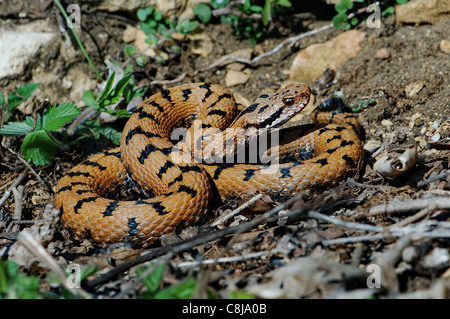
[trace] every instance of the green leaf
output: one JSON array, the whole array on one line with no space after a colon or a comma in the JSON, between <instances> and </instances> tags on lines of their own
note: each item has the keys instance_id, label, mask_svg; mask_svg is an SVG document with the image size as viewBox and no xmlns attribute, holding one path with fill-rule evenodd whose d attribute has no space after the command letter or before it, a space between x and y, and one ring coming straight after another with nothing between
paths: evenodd
<instances>
[{"instance_id":1,"label":"green leaf","mask_svg":"<svg viewBox=\"0 0 450 319\"><path fill-rule=\"evenodd\" d=\"M279 5L286 7L291 7L292 5L290 1L288 0L278 0L277 3Z\"/></svg>"},{"instance_id":2,"label":"green leaf","mask_svg":"<svg viewBox=\"0 0 450 319\"><path fill-rule=\"evenodd\" d=\"M154 20L157 21L161 21L163 17L162 12L159 10L155 10L154 15Z\"/></svg>"},{"instance_id":3,"label":"green leaf","mask_svg":"<svg viewBox=\"0 0 450 319\"><path fill-rule=\"evenodd\" d=\"M266 1L265 5L262 12L262 20L264 25L267 26L269 22L271 15L271 5L270 1Z\"/></svg>"},{"instance_id":4,"label":"green leaf","mask_svg":"<svg viewBox=\"0 0 450 319\"><path fill-rule=\"evenodd\" d=\"M115 74L115 72L114 71L108 79L105 88L102 93L102 94L98 100L99 102L105 99L108 94L110 91L114 82Z\"/></svg>"},{"instance_id":5,"label":"green leaf","mask_svg":"<svg viewBox=\"0 0 450 319\"><path fill-rule=\"evenodd\" d=\"M31 83L23 85L22 85L17 88L17 91L20 96L25 100L29 98L37 87L39 86L39 83Z\"/></svg>"},{"instance_id":6,"label":"green leaf","mask_svg":"<svg viewBox=\"0 0 450 319\"><path fill-rule=\"evenodd\" d=\"M382 16L388 16L394 14L394 6L389 6L384 10L382 12Z\"/></svg>"},{"instance_id":7,"label":"green leaf","mask_svg":"<svg viewBox=\"0 0 450 319\"><path fill-rule=\"evenodd\" d=\"M107 95L107 100L109 104L108 105L112 105L113 104L117 102L121 97L122 93L125 88L125 87L131 79L133 75L132 74L128 74L117 82L117 83ZM107 106L107 105L103 105L103 106Z\"/></svg>"},{"instance_id":8,"label":"green leaf","mask_svg":"<svg viewBox=\"0 0 450 319\"><path fill-rule=\"evenodd\" d=\"M148 62L148 57L146 55L142 54L140 54L136 59L136 64L141 67L145 66Z\"/></svg>"},{"instance_id":9,"label":"green leaf","mask_svg":"<svg viewBox=\"0 0 450 319\"><path fill-rule=\"evenodd\" d=\"M136 52L136 47L132 45L125 45L124 49L124 53L128 56L131 56L135 54Z\"/></svg>"},{"instance_id":10,"label":"green leaf","mask_svg":"<svg viewBox=\"0 0 450 319\"><path fill-rule=\"evenodd\" d=\"M142 8L138 9L137 12L137 16L140 21L146 21L147 17L151 15L153 12L154 8L152 6L148 6L150 7Z\"/></svg>"},{"instance_id":11,"label":"green leaf","mask_svg":"<svg viewBox=\"0 0 450 319\"><path fill-rule=\"evenodd\" d=\"M353 2L350 0L341 0L335 4L335 10L339 13L344 13L349 9L353 8Z\"/></svg>"},{"instance_id":12,"label":"green leaf","mask_svg":"<svg viewBox=\"0 0 450 319\"><path fill-rule=\"evenodd\" d=\"M158 38L155 34L149 34L145 41L146 43L150 45L154 45L157 44L159 39Z\"/></svg>"},{"instance_id":13,"label":"green leaf","mask_svg":"<svg viewBox=\"0 0 450 319\"><path fill-rule=\"evenodd\" d=\"M6 260L4 261L0 261L0 299L4 298L15 299L32 299L43 298L39 292L39 279L33 276L26 275L19 270L19 266L14 262L10 260Z\"/></svg>"},{"instance_id":14,"label":"green leaf","mask_svg":"<svg viewBox=\"0 0 450 319\"><path fill-rule=\"evenodd\" d=\"M94 104L95 100L95 97L93 91L89 90L88 90L83 93L82 98L83 102L87 105L85 106L90 106Z\"/></svg>"},{"instance_id":15,"label":"green leaf","mask_svg":"<svg viewBox=\"0 0 450 319\"><path fill-rule=\"evenodd\" d=\"M69 103L64 103L57 106L52 107L44 112L42 118L42 129L49 131L57 131L60 127L73 119L81 113L77 106L72 102L67 102Z\"/></svg>"},{"instance_id":16,"label":"green leaf","mask_svg":"<svg viewBox=\"0 0 450 319\"><path fill-rule=\"evenodd\" d=\"M24 122L9 122L0 129L0 134L6 136L14 136L27 134L32 128L33 127Z\"/></svg>"},{"instance_id":17,"label":"green leaf","mask_svg":"<svg viewBox=\"0 0 450 319\"><path fill-rule=\"evenodd\" d=\"M396 3L402 5L400 4L404 4L410 0L396 0Z\"/></svg>"},{"instance_id":18,"label":"green leaf","mask_svg":"<svg viewBox=\"0 0 450 319\"><path fill-rule=\"evenodd\" d=\"M185 19L181 19L183 20L180 20L176 28L177 31L181 33L186 34L193 31L194 30L199 26L199 22L195 21L190 21Z\"/></svg>"},{"instance_id":19,"label":"green leaf","mask_svg":"<svg viewBox=\"0 0 450 319\"><path fill-rule=\"evenodd\" d=\"M211 0L211 4L212 8L217 9L225 7L230 1L231 0Z\"/></svg>"},{"instance_id":20,"label":"green leaf","mask_svg":"<svg viewBox=\"0 0 450 319\"><path fill-rule=\"evenodd\" d=\"M210 7L205 3L200 3L196 5L193 10L195 15L196 15L201 22L206 24L207 23L211 20L212 15L212 11Z\"/></svg>"},{"instance_id":21,"label":"green leaf","mask_svg":"<svg viewBox=\"0 0 450 319\"><path fill-rule=\"evenodd\" d=\"M17 94L13 92L13 93L8 94L8 109L10 112L12 111L20 105L24 100L22 97Z\"/></svg>"},{"instance_id":22,"label":"green leaf","mask_svg":"<svg viewBox=\"0 0 450 319\"><path fill-rule=\"evenodd\" d=\"M249 6L251 7L249 8L251 12L255 13L259 13L263 11L263 8L261 6L255 5L251 5L253 6Z\"/></svg>"},{"instance_id":23,"label":"green leaf","mask_svg":"<svg viewBox=\"0 0 450 319\"><path fill-rule=\"evenodd\" d=\"M347 19L347 14L345 13L339 13L335 16L334 16L332 20L334 27L338 28L342 28L345 21L346 23Z\"/></svg>"},{"instance_id":24,"label":"green leaf","mask_svg":"<svg viewBox=\"0 0 450 319\"><path fill-rule=\"evenodd\" d=\"M24 156L27 161L32 161L37 166L44 166L50 164L53 156L57 152L58 146L49 136L44 130L34 131L25 136L21 149Z\"/></svg>"},{"instance_id":25,"label":"green leaf","mask_svg":"<svg viewBox=\"0 0 450 319\"><path fill-rule=\"evenodd\" d=\"M162 264L156 268L152 273L145 278L143 279L143 283L146 285L150 293L153 294L159 289L161 282L163 274L165 268L165 264ZM137 271L137 276L141 276L143 272L148 268L146 267L142 267L144 268L139 268Z\"/></svg>"},{"instance_id":26,"label":"green leaf","mask_svg":"<svg viewBox=\"0 0 450 319\"><path fill-rule=\"evenodd\" d=\"M221 16L220 17L220 22L223 24L229 25L230 24L233 22L232 16L227 16L223 15Z\"/></svg>"},{"instance_id":27,"label":"green leaf","mask_svg":"<svg viewBox=\"0 0 450 319\"><path fill-rule=\"evenodd\" d=\"M193 277L190 277L185 280L177 284L168 287L158 292L154 297L156 299L192 299L194 294L197 289L197 283Z\"/></svg>"}]
</instances>

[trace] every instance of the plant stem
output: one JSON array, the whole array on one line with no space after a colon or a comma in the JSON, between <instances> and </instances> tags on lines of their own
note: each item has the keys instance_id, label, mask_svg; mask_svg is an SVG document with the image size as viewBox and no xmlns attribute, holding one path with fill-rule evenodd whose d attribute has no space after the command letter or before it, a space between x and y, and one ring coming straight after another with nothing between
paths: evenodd
<instances>
[{"instance_id":1,"label":"plant stem","mask_svg":"<svg viewBox=\"0 0 450 319\"><path fill-rule=\"evenodd\" d=\"M83 53L88 62L95 72L101 81L105 81L95 66L90 58L77 33L75 29L64 8L59 0L54 0L55 3L58 7L65 19L67 23L69 28Z\"/></svg>"}]
</instances>

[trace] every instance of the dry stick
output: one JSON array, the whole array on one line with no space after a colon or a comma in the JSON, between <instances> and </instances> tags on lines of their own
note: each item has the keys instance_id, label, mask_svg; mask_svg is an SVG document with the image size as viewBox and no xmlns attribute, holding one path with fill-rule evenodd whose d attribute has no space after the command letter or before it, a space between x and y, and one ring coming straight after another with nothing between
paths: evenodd
<instances>
[{"instance_id":1,"label":"dry stick","mask_svg":"<svg viewBox=\"0 0 450 319\"><path fill-rule=\"evenodd\" d=\"M401 221L396 223L389 226L389 228L402 227L410 224L427 216L436 209L435 205L432 204L428 207L426 207L415 214L414 215L404 219Z\"/></svg>"},{"instance_id":2,"label":"dry stick","mask_svg":"<svg viewBox=\"0 0 450 319\"><path fill-rule=\"evenodd\" d=\"M373 216L381 214L398 213L406 212L414 210L421 210L434 204L436 209L450 209L450 198L442 197L432 197L430 198L425 198L409 200L402 201L396 202L391 202L373 207L369 208L367 212L367 216Z\"/></svg>"},{"instance_id":3,"label":"dry stick","mask_svg":"<svg viewBox=\"0 0 450 319\"><path fill-rule=\"evenodd\" d=\"M28 174L26 173L21 173L16 179L13 183L4 194L0 200L0 205L1 207L8 198L9 198L12 193L12 190L17 187Z\"/></svg>"},{"instance_id":4,"label":"dry stick","mask_svg":"<svg viewBox=\"0 0 450 319\"><path fill-rule=\"evenodd\" d=\"M421 181L416 185L419 187L425 186L426 185L432 182L445 178L450 175L450 170L449 170L444 173L442 173L438 175L431 177L423 181Z\"/></svg>"},{"instance_id":5,"label":"dry stick","mask_svg":"<svg viewBox=\"0 0 450 319\"><path fill-rule=\"evenodd\" d=\"M22 219L22 215L23 197L24 186L20 185L16 188L15 186L12 190L12 191L14 195L14 201L15 199L14 205L15 209L14 210L14 220L19 221Z\"/></svg>"},{"instance_id":6,"label":"dry stick","mask_svg":"<svg viewBox=\"0 0 450 319\"><path fill-rule=\"evenodd\" d=\"M14 155L22 162L25 164L25 165L36 178L43 188L44 186L45 188L45 184L44 182L40 177L34 170L28 162L19 154L13 150L9 147L2 143L2 146L5 148Z\"/></svg>"},{"instance_id":7,"label":"dry stick","mask_svg":"<svg viewBox=\"0 0 450 319\"><path fill-rule=\"evenodd\" d=\"M48 252L42 245L39 241L35 239L31 233L26 229L21 232L18 237L18 240L32 253L43 263L49 268L57 275L60 280L62 285L72 293L81 297L90 299L91 297L87 292L80 288L71 287L67 282L67 277L65 273L60 266L56 261Z\"/></svg>"},{"instance_id":8,"label":"dry stick","mask_svg":"<svg viewBox=\"0 0 450 319\"><path fill-rule=\"evenodd\" d=\"M210 225L212 226L216 226L221 224L225 221L239 213L246 208L258 200L262 198L263 194L259 194L255 196L242 205L237 208L231 212L227 214L225 214L221 216L215 221Z\"/></svg>"},{"instance_id":9,"label":"dry stick","mask_svg":"<svg viewBox=\"0 0 450 319\"><path fill-rule=\"evenodd\" d=\"M203 261L193 261L183 262L177 263L172 265L179 268L196 267L203 265L213 265L217 263L227 263L241 261L249 259L258 258L265 255L276 254L284 252L280 249L273 249L271 250L261 251L247 254L229 257L225 257L202 260Z\"/></svg>"},{"instance_id":10,"label":"dry stick","mask_svg":"<svg viewBox=\"0 0 450 319\"><path fill-rule=\"evenodd\" d=\"M283 204L276 207L263 215L248 222L240 225L223 229L188 239L175 244L166 246L152 250L149 252L140 256L120 264L118 266L106 273L97 277L86 283L88 287L94 287L104 282L108 281L119 274L137 265L154 259L170 252L176 255L181 252L191 249L191 248L208 242L219 239L232 234L239 234L250 230L263 223L273 222L279 218L278 216L272 216L289 205L299 198L300 196L289 200ZM306 213L306 209L298 209L290 213L289 216L293 216ZM285 217L286 215L281 216Z\"/></svg>"}]
</instances>

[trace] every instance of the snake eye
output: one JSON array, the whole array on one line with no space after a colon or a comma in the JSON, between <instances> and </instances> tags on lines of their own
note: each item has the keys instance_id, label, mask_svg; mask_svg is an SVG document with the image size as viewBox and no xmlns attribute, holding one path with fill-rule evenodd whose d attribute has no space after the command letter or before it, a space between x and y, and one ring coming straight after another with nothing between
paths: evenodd
<instances>
[{"instance_id":1,"label":"snake eye","mask_svg":"<svg viewBox=\"0 0 450 319\"><path fill-rule=\"evenodd\" d=\"M283 97L283 102L284 104L289 106L293 104L294 103L294 99L289 97L285 97L284 99Z\"/></svg>"}]
</instances>

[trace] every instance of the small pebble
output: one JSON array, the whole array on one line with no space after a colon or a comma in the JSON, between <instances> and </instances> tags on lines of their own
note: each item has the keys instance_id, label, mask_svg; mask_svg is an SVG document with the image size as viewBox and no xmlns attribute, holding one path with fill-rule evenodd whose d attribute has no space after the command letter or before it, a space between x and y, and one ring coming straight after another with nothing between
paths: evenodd
<instances>
[{"instance_id":1,"label":"small pebble","mask_svg":"<svg viewBox=\"0 0 450 319\"><path fill-rule=\"evenodd\" d=\"M379 59L387 59L391 57L391 55L388 49L386 48L381 48L376 52L375 57Z\"/></svg>"}]
</instances>

